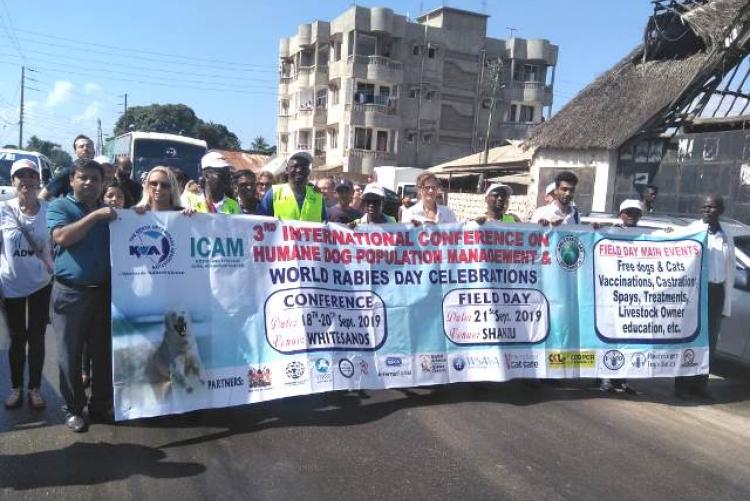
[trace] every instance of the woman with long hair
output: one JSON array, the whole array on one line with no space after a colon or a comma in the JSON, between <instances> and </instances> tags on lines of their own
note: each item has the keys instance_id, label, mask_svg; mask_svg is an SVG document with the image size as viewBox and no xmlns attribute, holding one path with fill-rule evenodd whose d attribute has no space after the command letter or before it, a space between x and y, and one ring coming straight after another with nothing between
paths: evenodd
<instances>
[{"instance_id":1,"label":"woman with long hair","mask_svg":"<svg viewBox=\"0 0 750 501\"><path fill-rule=\"evenodd\" d=\"M144 188L142 197L139 203L135 206L136 212L142 213L146 210L163 211L183 210L180 201L179 185L176 177L169 167L161 166L156 166L149 171L143 182Z\"/></svg>"}]
</instances>

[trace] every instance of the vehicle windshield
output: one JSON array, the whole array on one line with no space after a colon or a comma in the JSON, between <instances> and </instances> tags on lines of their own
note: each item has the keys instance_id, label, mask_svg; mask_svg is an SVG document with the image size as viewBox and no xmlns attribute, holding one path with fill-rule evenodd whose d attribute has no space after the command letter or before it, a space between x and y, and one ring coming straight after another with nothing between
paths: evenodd
<instances>
[{"instance_id":1,"label":"vehicle windshield","mask_svg":"<svg viewBox=\"0 0 750 501\"><path fill-rule=\"evenodd\" d=\"M750 256L750 236L743 236L739 237L735 237L734 242L736 248L742 251L745 255Z\"/></svg>"},{"instance_id":2,"label":"vehicle windshield","mask_svg":"<svg viewBox=\"0 0 750 501\"><path fill-rule=\"evenodd\" d=\"M25 159L32 160L30 161L34 162L38 168L39 164L36 156L28 154L5 152L0 152L0 185L5 186L11 186L11 181L10 170L13 163L18 160Z\"/></svg>"},{"instance_id":3,"label":"vehicle windshield","mask_svg":"<svg viewBox=\"0 0 750 501\"><path fill-rule=\"evenodd\" d=\"M148 171L154 167L160 165L179 168L184 174L193 179L198 179L200 172L200 161L207 149L201 146L174 141L166 140L136 139L134 143L133 156L133 179L139 179L142 173Z\"/></svg>"}]
</instances>

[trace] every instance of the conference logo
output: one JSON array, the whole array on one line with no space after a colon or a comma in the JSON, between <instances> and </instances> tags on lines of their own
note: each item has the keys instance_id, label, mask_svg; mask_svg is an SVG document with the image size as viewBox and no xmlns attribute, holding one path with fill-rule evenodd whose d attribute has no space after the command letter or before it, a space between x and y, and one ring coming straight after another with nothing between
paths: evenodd
<instances>
[{"instance_id":1,"label":"conference logo","mask_svg":"<svg viewBox=\"0 0 750 501\"><path fill-rule=\"evenodd\" d=\"M567 235L558 242L556 249L556 256L559 264L565 271L573 271L581 267L585 260L585 248L579 239L573 235Z\"/></svg>"},{"instance_id":2,"label":"conference logo","mask_svg":"<svg viewBox=\"0 0 750 501\"><path fill-rule=\"evenodd\" d=\"M603 361L605 366L609 369L614 371L618 370L623 367L625 361L625 357L621 351L617 350L609 350L604 354Z\"/></svg>"},{"instance_id":3,"label":"conference logo","mask_svg":"<svg viewBox=\"0 0 750 501\"><path fill-rule=\"evenodd\" d=\"M288 378L294 380L298 380L304 375L305 371L305 366L302 362L296 361L292 361L286 365L285 373Z\"/></svg>"},{"instance_id":4,"label":"conference logo","mask_svg":"<svg viewBox=\"0 0 750 501\"><path fill-rule=\"evenodd\" d=\"M175 244L172 235L163 227L156 225L146 225L138 228L131 236L128 242L128 247L129 255L136 258L140 261L144 261L150 265L151 270L157 270L165 267L171 262L174 257L175 251Z\"/></svg>"},{"instance_id":5,"label":"conference logo","mask_svg":"<svg viewBox=\"0 0 750 501\"><path fill-rule=\"evenodd\" d=\"M354 365L348 358L343 358L338 362L339 372L346 378L352 378L354 374Z\"/></svg>"},{"instance_id":6,"label":"conference logo","mask_svg":"<svg viewBox=\"0 0 750 501\"><path fill-rule=\"evenodd\" d=\"M634 368L639 369L645 367L647 363L645 354L641 352L636 352L631 355L631 364Z\"/></svg>"},{"instance_id":7,"label":"conference logo","mask_svg":"<svg viewBox=\"0 0 750 501\"><path fill-rule=\"evenodd\" d=\"M456 371L463 371L466 366L466 362L464 358L460 356L457 357L453 359L453 366Z\"/></svg>"},{"instance_id":8,"label":"conference logo","mask_svg":"<svg viewBox=\"0 0 750 501\"><path fill-rule=\"evenodd\" d=\"M313 377L313 382L318 384L329 383L333 382L333 374L331 368L331 361L325 358L318 358L311 363L311 370Z\"/></svg>"},{"instance_id":9,"label":"conference logo","mask_svg":"<svg viewBox=\"0 0 750 501\"><path fill-rule=\"evenodd\" d=\"M686 349L683 353L681 367L694 367L699 364L695 361L695 354L694 350L690 349Z\"/></svg>"},{"instance_id":10,"label":"conference logo","mask_svg":"<svg viewBox=\"0 0 750 501\"><path fill-rule=\"evenodd\" d=\"M249 389L251 392L255 389L264 389L270 387L272 384L272 370L267 366L249 366L247 377Z\"/></svg>"}]
</instances>

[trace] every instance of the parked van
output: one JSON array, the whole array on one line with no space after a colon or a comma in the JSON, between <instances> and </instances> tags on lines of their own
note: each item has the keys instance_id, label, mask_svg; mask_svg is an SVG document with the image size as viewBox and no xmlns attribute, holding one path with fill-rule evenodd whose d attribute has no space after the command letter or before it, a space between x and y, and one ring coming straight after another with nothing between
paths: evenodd
<instances>
[{"instance_id":1,"label":"parked van","mask_svg":"<svg viewBox=\"0 0 750 501\"><path fill-rule=\"evenodd\" d=\"M15 161L23 159L32 160L36 165L42 181L43 186L50 180L53 166L51 162L46 156L41 153L8 148L0 148L0 200L7 200L15 197L15 190L12 186L10 175L11 166Z\"/></svg>"}]
</instances>

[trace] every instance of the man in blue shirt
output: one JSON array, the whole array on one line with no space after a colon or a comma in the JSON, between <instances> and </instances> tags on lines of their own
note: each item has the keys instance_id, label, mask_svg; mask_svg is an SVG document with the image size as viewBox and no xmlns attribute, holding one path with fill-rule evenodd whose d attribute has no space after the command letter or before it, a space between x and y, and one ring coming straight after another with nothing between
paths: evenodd
<instances>
[{"instance_id":1,"label":"man in blue shirt","mask_svg":"<svg viewBox=\"0 0 750 501\"><path fill-rule=\"evenodd\" d=\"M87 423L83 415L86 397L81 376L82 345L87 344L93 367L91 400L88 405L89 419L109 421L111 415L112 395L110 313L110 297L109 222L116 218L116 213L112 208L104 206L99 202L102 189L103 171L100 165L92 160L80 159L73 164L70 176L71 194L59 198L50 203L47 210L47 225L53 238L55 263L55 282L52 292L52 324L59 338L60 392L65 401L66 425L74 432L86 431Z\"/></svg>"}]
</instances>

